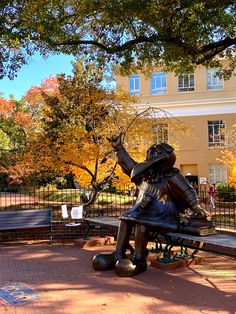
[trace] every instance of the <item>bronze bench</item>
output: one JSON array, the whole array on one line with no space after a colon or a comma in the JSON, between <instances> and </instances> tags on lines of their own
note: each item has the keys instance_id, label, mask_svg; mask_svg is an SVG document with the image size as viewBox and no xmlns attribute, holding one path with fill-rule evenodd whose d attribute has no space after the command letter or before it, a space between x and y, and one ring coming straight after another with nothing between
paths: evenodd
<instances>
[{"instance_id":1,"label":"bronze bench","mask_svg":"<svg viewBox=\"0 0 236 314\"><path fill-rule=\"evenodd\" d=\"M236 257L236 235L219 233L205 236L195 236L187 234L179 233L168 233L164 235L159 235L154 231L151 238L156 244L156 248L153 250L163 250L162 243L168 246L174 246L172 245L182 246L195 249L194 254L199 250L211 252L229 256ZM118 228L119 224L119 217L100 216L95 217L85 217L84 220L89 223L101 225L106 225L116 227Z\"/></svg>"}]
</instances>

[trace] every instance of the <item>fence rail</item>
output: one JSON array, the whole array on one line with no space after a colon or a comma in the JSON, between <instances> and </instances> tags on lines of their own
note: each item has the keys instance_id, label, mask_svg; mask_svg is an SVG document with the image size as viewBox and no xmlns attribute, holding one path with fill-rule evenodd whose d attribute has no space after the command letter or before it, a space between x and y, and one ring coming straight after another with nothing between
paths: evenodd
<instances>
[{"instance_id":1,"label":"fence rail","mask_svg":"<svg viewBox=\"0 0 236 314\"><path fill-rule=\"evenodd\" d=\"M61 205L67 204L68 208L80 204L81 195L86 195L88 196L93 192L89 189L68 189L58 190L46 188L42 189L31 188L29 189L23 188L25 189L20 189L16 192L0 192L0 211L5 211L29 209L52 208L53 210L53 220L57 221L61 219ZM207 190L201 189L199 192L199 197L202 207L209 211L215 224L219 229L236 230L236 195L235 191L217 192L215 199L215 208L210 206L209 194ZM98 209L102 208L104 213L112 211L118 216L123 212L131 207L136 198L134 188L126 186L126 189L120 189L114 192L101 191L94 204L89 207Z\"/></svg>"}]
</instances>

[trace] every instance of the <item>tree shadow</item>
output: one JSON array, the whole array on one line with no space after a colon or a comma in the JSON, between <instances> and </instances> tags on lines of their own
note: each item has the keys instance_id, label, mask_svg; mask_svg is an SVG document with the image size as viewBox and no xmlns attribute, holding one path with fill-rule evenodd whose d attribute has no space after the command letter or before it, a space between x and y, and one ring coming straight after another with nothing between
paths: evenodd
<instances>
[{"instance_id":1,"label":"tree shadow","mask_svg":"<svg viewBox=\"0 0 236 314\"><path fill-rule=\"evenodd\" d=\"M1 286L14 282L25 282L47 297L40 301L23 306L27 313L39 313L42 307L45 313L77 313L75 310L78 306L78 313L103 312L108 313L179 313L184 310L193 313L205 313L212 311L233 314L236 307L236 294L233 288L233 279L222 276L214 276L210 271L208 275L192 265L191 268L170 271L166 272L149 267L147 271L137 276L130 278L117 277L114 271L97 272L92 269L92 259L97 250L91 251L76 248L70 245L65 245L33 244L35 245L1 246L0 251L1 266L0 271L0 280ZM227 264L225 260L218 267L223 273ZM9 313L19 314L18 308L9 308ZM236 274L236 260L234 260L235 269Z\"/></svg>"}]
</instances>

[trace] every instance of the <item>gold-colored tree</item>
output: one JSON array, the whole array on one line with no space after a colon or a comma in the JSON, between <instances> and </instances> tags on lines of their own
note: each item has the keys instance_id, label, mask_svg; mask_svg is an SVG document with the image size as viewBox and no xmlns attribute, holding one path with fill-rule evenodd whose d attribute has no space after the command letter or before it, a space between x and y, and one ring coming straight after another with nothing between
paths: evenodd
<instances>
[{"instance_id":1,"label":"gold-colored tree","mask_svg":"<svg viewBox=\"0 0 236 314\"><path fill-rule=\"evenodd\" d=\"M218 161L225 165L226 165L227 168L229 173L229 183L232 183L232 185L236 186L236 124L233 124L229 131L228 130L227 139L227 143L228 145L223 148L221 152L221 156L222 157L218 158Z\"/></svg>"},{"instance_id":2,"label":"gold-colored tree","mask_svg":"<svg viewBox=\"0 0 236 314\"><path fill-rule=\"evenodd\" d=\"M105 163L103 162L110 153L110 147L107 138L122 131L134 114L129 104L133 101L128 95L120 91L107 91L103 84L104 73L91 64L85 65L81 59L74 66L73 76L60 75L57 78L51 77L44 81L41 87L32 87L25 96L25 99L31 108L35 123L26 145L24 158L31 161L32 165L40 172L53 171L62 175L72 172L82 186L90 185L95 191L95 194L111 181L114 174L115 166L115 162L109 158Z\"/></svg>"},{"instance_id":3,"label":"gold-colored tree","mask_svg":"<svg viewBox=\"0 0 236 314\"><path fill-rule=\"evenodd\" d=\"M93 187L93 200L103 188L111 183L113 179L119 177L118 181L114 180L115 184L124 185L128 180L116 165L110 144L106 138L123 132L124 144L137 162L145 158L146 150L155 140L153 130L153 126L161 125L164 120L180 126L180 122L158 108L148 108L138 111L134 105L139 100L121 91L108 91L103 84L104 74L92 64L86 64L80 59L74 66L73 76L60 75L56 78L51 77L43 82L41 87L34 87L30 89L25 98L32 110L35 123L26 146L24 158L30 161L38 171L45 172L50 169L63 175L71 173L76 177L80 185Z\"/></svg>"}]
</instances>

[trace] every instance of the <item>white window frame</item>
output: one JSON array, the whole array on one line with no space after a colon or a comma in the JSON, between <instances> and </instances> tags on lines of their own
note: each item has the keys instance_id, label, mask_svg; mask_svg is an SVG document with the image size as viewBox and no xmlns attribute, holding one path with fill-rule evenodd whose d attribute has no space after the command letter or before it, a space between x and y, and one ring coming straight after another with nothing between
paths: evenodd
<instances>
[{"instance_id":1,"label":"white window frame","mask_svg":"<svg viewBox=\"0 0 236 314\"><path fill-rule=\"evenodd\" d=\"M151 95L160 94L166 94L167 86L167 76L166 72L154 72L156 73L152 73L151 78ZM158 84L158 81L160 81L160 84ZM154 88L153 86L154 84Z\"/></svg>"},{"instance_id":2,"label":"white window frame","mask_svg":"<svg viewBox=\"0 0 236 314\"><path fill-rule=\"evenodd\" d=\"M207 90L219 90L224 88L224 79L217 76L217 69L208 69L207 72Z\"/></svg>"},{"instance_id":3,"label":"white window frame","mask_svg":"<svg viewBox=\"0 0 236 314\"><path fill-rule=\"evenodd\" d=\"M167 123L161 123L157 125L153 125L152 129L155 137L155 141L158 142L163 142L167 143L169 138L169 127Z\"/></svg>"},{"instance_id":4,"label":"white window frame","mask_svg":"<svg viewBox=\"0 0 236 314\"><path fill-rule=\"evenodd\" d=\"M209 164L209 183L211 184L219 182L226 183L227 183L227 169L226 165L220 164Z\"/></svg>"},{"instance_id":5,"label":"white window frame","mask_svg":"<svg viewBox=\"0 0 236 314\"><path fill-rule=\"evenodd\" d=\"M208 122L208 146L210 147L221 146L221 147L226 145L226 124L224 120L211 120L209 121Z\"/></svg>"},{"instance_id":6,"label":"white window frame","mask_svg":"<svg viewBox=\"0 0 236 314\"><path fill-rule=\"evenodd\" d=\"M140 76L137 74L133 74L135 75L130 75L129 78L129 89L130 95L140 95Z\"/></svg>"},{"instance_id":7,"label":"white window frame","mask_svg":"<svg viewBox=\"0 0 236 314\"><path fill-rule=\"evenodd\" d=\"M187 92L194 91L195 86L194 79L194 74L192 73L186 74L188 73L183 73L178 76L178 91L181 92Z\"/></svg>"}]
</instances>

